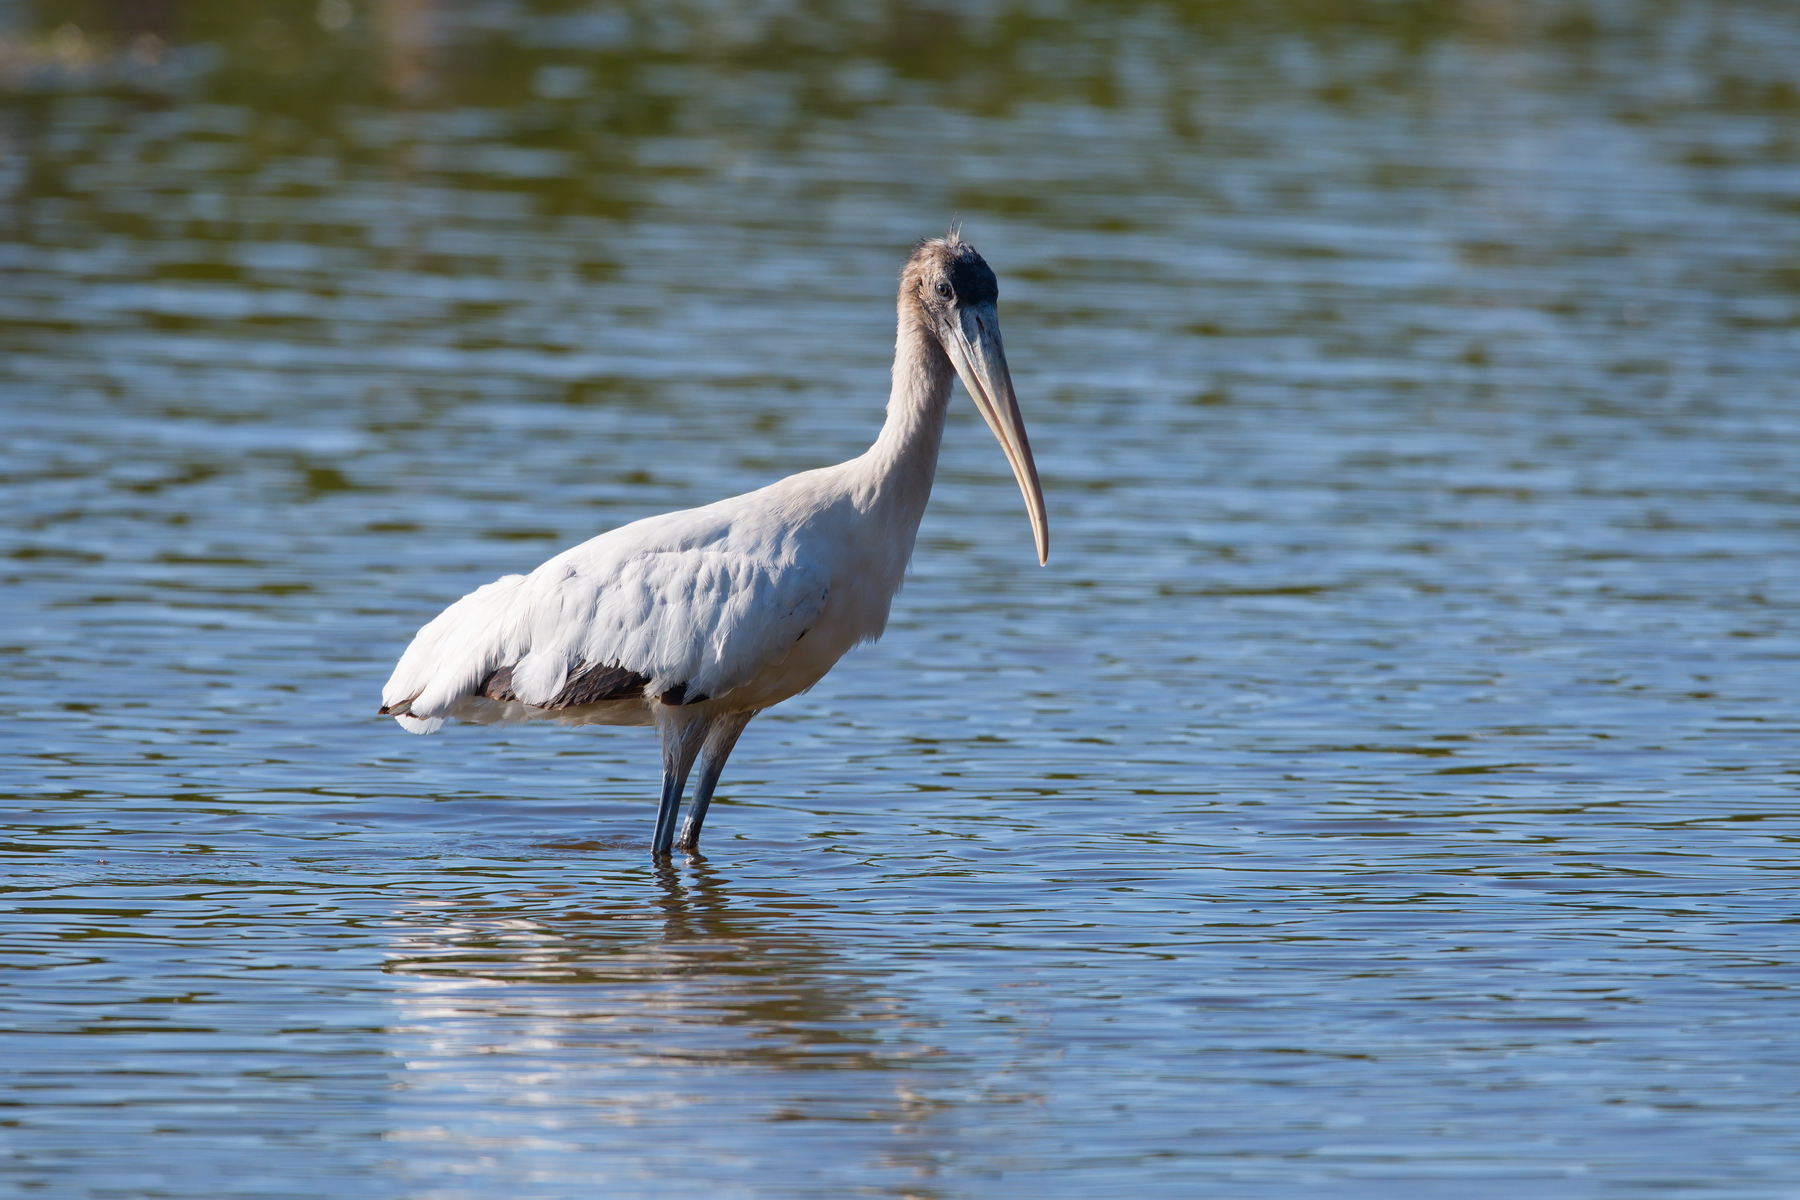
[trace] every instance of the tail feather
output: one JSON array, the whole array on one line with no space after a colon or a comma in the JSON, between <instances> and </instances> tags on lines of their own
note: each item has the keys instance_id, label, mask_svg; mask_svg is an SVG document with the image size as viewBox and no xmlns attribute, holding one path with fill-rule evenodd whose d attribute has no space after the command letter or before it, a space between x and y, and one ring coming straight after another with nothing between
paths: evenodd
<instances>
[{"instance_id":1,"label":"tail feather","mask_svg":"<svg viewBox=\"0 0 1800 1200\"><path fill-rule=\"evenodd\" d=\"M411 704L423 692L416 692L412 695L400 701L382 705L378 710L378 715L392 715L398 717L411 715Z\"/></svg>"}]
</instances>

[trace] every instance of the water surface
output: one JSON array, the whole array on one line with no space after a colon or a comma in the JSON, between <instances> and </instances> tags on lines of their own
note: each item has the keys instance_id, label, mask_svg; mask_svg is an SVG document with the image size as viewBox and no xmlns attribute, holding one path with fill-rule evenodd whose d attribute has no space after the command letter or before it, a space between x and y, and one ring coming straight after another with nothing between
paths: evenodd
<instances>
[{"instance_id":1,"label":"water surface","mask_svg":"<svg viewBox=\"0 0 1800 1200\"><path fill-rule=\"evenodd\" d=\"M1800 1189L1795 668L1800 659L1800 125L1800 16L1783 4L1303 5L1037 3L963 8L592 6L523 1L241 6L191 0L157 6L0 6L0 377L6 925L0 1179L21 1195L203 1197L1382 1197L1795 1196ZM956 220L999 270L1007 344L1050 500L1052 562L1038 569L1015 488L989 435L959 398L912 575L885 640L751 727L726 774L703 861L649 862L657 757L647 731L463 727L420 740L373 716L381 682L413 629L462 592L612 526L858 454L878 428L892 343L892 280L911 242Z\"/></svg>"}]
</instances>

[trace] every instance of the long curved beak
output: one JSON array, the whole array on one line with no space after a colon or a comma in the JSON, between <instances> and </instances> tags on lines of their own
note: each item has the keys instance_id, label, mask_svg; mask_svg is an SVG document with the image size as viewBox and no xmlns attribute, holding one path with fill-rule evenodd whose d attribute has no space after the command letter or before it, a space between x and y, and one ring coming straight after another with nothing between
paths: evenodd
<instances>
[{"instance_id":1,"label":"long curved beak","mask_svg":"<svg viewBox=\"0 0 1800 1200\"><path fill-rule=\"evenodd\" d=\"M953 337L947 340L950 357L974 403L1001 445L1021 490L1032 527L1040 565L1047 563L1049 537L1046 510L1039 478L1009 372L994 305L982 304L963 310Z\"/></svg>"}]
</instances>

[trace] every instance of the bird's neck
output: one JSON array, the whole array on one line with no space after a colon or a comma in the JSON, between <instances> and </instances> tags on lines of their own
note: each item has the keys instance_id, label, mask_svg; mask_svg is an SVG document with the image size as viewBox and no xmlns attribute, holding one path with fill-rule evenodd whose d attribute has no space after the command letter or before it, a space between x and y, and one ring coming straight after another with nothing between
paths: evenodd
<instances>
[{"instance_id":1,"label":"bird's neck","mask_svg":"<svg viewBox=\"0 0 1800 1200\"><path fill-rule=\"evenodd\" d=\"M897 341L892 387L884 427L865 457L875 489L869 499L904 525L908 544L922 517L933 484L955 370L938 340L920 321L910 320L903 311Z\"/></svg>"}]
</instances>

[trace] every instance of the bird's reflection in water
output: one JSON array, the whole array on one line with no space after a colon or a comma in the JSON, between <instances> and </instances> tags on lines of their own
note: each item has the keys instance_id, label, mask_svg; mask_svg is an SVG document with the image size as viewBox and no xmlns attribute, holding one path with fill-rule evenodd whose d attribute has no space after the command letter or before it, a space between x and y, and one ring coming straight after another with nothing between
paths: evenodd
<instances>
[{"instance_id":1,"label":"bird's reflection in water","mask_svg":"<svg viewBox=\"0 0 1800 1200\"><path fill-rule=\"evenodd\" d=\"M400 937L386 969L411 978L404 995L442 997L454 1012L564 1021L567 1035L592 1045L617 1041L619 1051L657 1059L725 1058L791 1067L876 1067L917 1056L923 1047L890 1041L898 1007L837 960L813 929L823 924L821 906L802 897L763 890L735 897L720 874L701 858L656 868L652 890L638 874L632 900L600 906L571 889L516 893L508 903L426 908L400 921Z\"/></svg>"},{"instance_id":2,"label":"bird's reflection in water","mask_svg":"<svg viewBox=\"0 0 1800 1200\"><path fill-rule=\"evenodd\" d=\"M644 1172L700 1186L762 1169L790 1179L797 1161L842 1161L846 1138L868 1140L862 1170L902 1183L945 1152L937 1119L948 1104L931 1093L961 1083L896 999L833 945L830 905L769 890L739 891L703 860L661 867L651 885L638 868L584 889L538 889L484 902L427 901L399 917L388 968L398 1012L389 1028L390 1051L398 1060L387 1139L403 1174L439 1177L474 1173L496 1183L523 1170L593 1180L597 1153L606 1156L608 1179Z\"/></svg>"}]
</instances>

